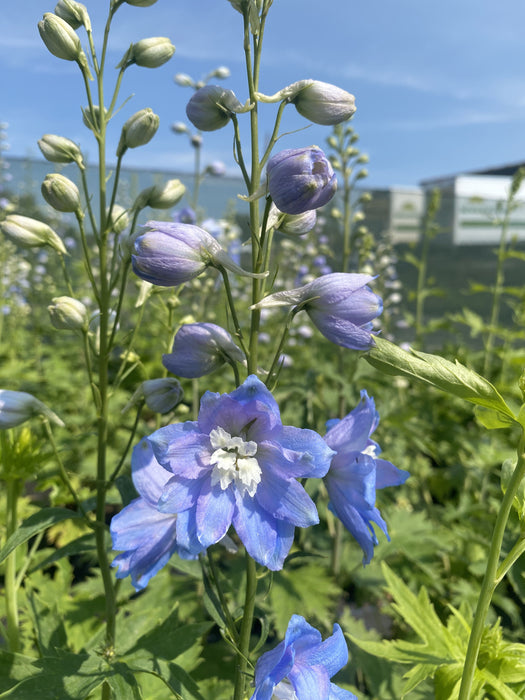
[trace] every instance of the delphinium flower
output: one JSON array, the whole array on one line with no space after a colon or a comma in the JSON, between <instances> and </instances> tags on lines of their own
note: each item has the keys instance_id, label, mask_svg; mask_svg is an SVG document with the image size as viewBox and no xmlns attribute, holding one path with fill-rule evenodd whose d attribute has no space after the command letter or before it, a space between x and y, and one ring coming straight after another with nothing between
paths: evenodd
<instances>
[{"instance_id":1,"label":"delphinium flower","mask_svg":"<svg viewBox=\"0 0 525 700\"><path fill-rule=\"evenodd\" d=\"M316 507L298 480L309 477L321 477L326 474L333 452L318 434L310 430L282 425L278 405L270 392L258 378L251 374L243 384L229 394L206 392L202 398L198 420L167 426L158 430L148 438L157 460L170 475L158 502L158 510L166 514L178 514L177 539L180 546L195 554L222 539L232 524L237 534L252 558L272 570L280 570L292 545L295 527L307 527L318 522Z\"/></svg>"},{"instance_id":2,"label":"delphinium flower","mask_svg":"<svg viewBox=\"0 0 525 700\"><path fill-rule=\"evenodd\" d=\"M261 277L266 275L254 275L244 270L231 260L214 237L200 227L189 224L150 221L145 225L146 231L135 240L132 258L133 271L142 279L158 286L176 286L197 277L208 267L224 268L243 276Z\"/></svg>"},{"instance_id":3,"label":"delphinium flower","mask_svg":"<svg viewBox=\"0 0 525 700\"><path fill-rule=\"evenodd\" d=\"M255 669L255 690L250 700L357 700L354 694L337 686L329 680L348 662L348 650L342 630L338 624L334 624L332 635L323 641L320 632L309 624L302 616L294 614L290 619L284 640L273 649L262 655L257 662Z\"/></svg>"},{"instance_id":4,"label":"delphinium flower","mask_svg":"<svg viewBox=\"0 0 525 700\"><path fill-rule=\"evenodd\" d=\"M299 288L275 293L266 297L255 306L259 308L269 308L277 306L294 306L300 310L305 310L314 324L324 336L334 343L350 349L363 350L369 349L373 345L372 322L382 311L382 300L367 286L374 278L369 275L353 273L331 273L318 278Z\"/></svg>"},{"instance_id":5,"label":"delphinium flower","mask_svg":"<svg viewBox=\"0 0 525 700\"><path fill-rule=\"evenodd\" d=\"M182 558L194 558L198 553L195 546L191 553L178 544L177 530L187 527L187 514L176 515L164 512L157 508L157 503L171 475L156 461L150 443L144 438L134 447L132 455L132 479L139 496L112 518L110 529L113 543L113 549L122 552L115 557L111 566L118 567L116 578L124 578L130 574L132 585L138 590L145 588L149 581L169 560L176 553Z\"/></svg>"},{"instance_id":6,"label":"delphinium flower","mask_svg":"<svg viewBox=\"0 0 525 700\"><path fill-rule=\"evenodd\" d=\"M410 474L406 471L399 469L389 462L379 457L381 451L378 444L369 437L378 426L379 418L373 398L368 397L367 392L362 390L360 403L345 418L328 422L329 429L325 436L326 442L336 453L332 460L330 469L324 480L330 500L330 508L358 542L364 553L363 563L369 563L378 540L372 525L373 522L388 536L387 526L375 504L376 500L376 490L404 483Z\"/></svg>"},{"instance_id":7,"label":"delphinium flower","mask_svg":"<svg viewBox=\"0 0 525 700\"><path fill-rule=\"evenodd\" d=\"M234 342L230 334L224 328L212 323L193 323L184 325L176 332L171 353L163 355L162 360L164 367L175 375L186 378L198 378L213 372L227 363L243 362L245 358L243 353Z\"/></svg>"},{"instance_id":8,"label":"delphinium flower","mask_svg":"<svg viewBox=\"0 0 525 700\"><path fill-rule=\"evenodd\" d=\"M322 207L331 200L337 189L337 178L329 161L322 150L317 145L304 148L294 149L286 149L277 153L268 161L267 170L267 183L268 191L276 207L281 211L287 214L299 214Z\"/></svg>"}]
</instances>

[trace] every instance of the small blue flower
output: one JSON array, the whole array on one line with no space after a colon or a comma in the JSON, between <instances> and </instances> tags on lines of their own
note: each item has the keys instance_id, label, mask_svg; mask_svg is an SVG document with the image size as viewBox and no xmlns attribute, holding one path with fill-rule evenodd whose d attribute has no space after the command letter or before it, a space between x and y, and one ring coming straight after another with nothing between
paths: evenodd
<instances>
[{"instance_id":1,"label":"small blue flower","mask_svg":"<svg viewBox=\"0 0 525 700\"><path fill-rule=\"evenodd\" d=\"M286 305L298 306L306 311L314 324L324 336L334 343L350 349L367 350L373 345L372 322L382 311L382 299L367 286L374 278L370 275L351 273L328 273L299 288L275 293L266 297L256 305L256 308L268 308Z\"/></svg>"},{"instance_id":2,"label":"small blue flower","mask_svg":"<svg viewBox=\"0 0 525 700\"><path fill-rule=\"evenodd\" d=\"M176 211L173 216L173 220L175 223L196 224L197 222L197 217L195 212L192 208L188 206Z\"/></svg>"},{"instance_id":3,"label":"small blue flower","mask_svg":"<svg viewBox=\"0 0 525 700\"><path fill-rule=\"evenodd\" d=\"M295 215L324 206L334 195L337 189L337 178L329 161L322 150L317 145L304 148L283 150L275 155L268 161L267 170L267 181L269 193L276 207L282 212Z\"/></svg>"},{"instance_id":4,"label":"small blue flower","mask_svg":"<svg viewBox=\"0 0 525 700\"><path fill-rule=\"evenodd\" d=\"M368 564L373 556L374 548L378 541L371 523L376 523L388 538L387 526L375 504L377 489L403 484L410 474L406 471L399 469L389 462L379 458L380 448L370 437L378 425L379 416L375 408L374 400L363 389L359 405L341 420L332 420L327 423L328 431L325 436L325 441L336 453L332 460L330 469L324 480L330 500L330 508L354 537L363 550L364 554L363 563Z\"/></svg>"},{"instance_id":5,"label":"small blue flower","mask_svg":"<svg viewBox=\"0 0 525 700\"><path fill-rule=\"evenodd\" d=\"M186 515L179 516L161 511L156 506L170 475L156 460L150 445L146 439L142 439L134 449L132 455L132 476L135 487L140 496L134 500L119 513L112 518L110 529L114 550L121 551L112 562L112 566L118 567L116 578L123 578L130 575L132 584L138 591L145 588L151 578L166 564L173 554L177 553L182 558L194 558L198 552L194 549L191 553L178 543L177 530L185 527Z\"/></svg>"},{"instance_id":6,"label":"small blue flower","mask_svg":"<svg viewBox=\"0 0 525 700\"><path fill-rule=\"evenodd\" d=\"M158 507L161 512L184 518L185 532L177 527L178 544L195 554L222 539L232 524L249 554L258 562L273 570L280 570L293 542L295 527L307 527L319 522L315 505L297 479L324 476L328 469L333 452L319 435L313 431L282 425L278 407L271 393L257 377L251 374L242 385L229 394L207 392L202 396L198 421L172 425L159 429L148 438L158 461L171 475L160 496Z\"/></svg>"},{"instance_id":7,"label":"small blue flower","mask_svg":"<svg viewBox=\"0 0 525 700\"><path fill-rule=\"evenodd\" d=\"M224 329L213 323L184 324L176 333L171 354L163 354L162 361L164 366L167 370L180 377L189 378L197 378L209 374L227 363L243 362L244 355L234 342L230 334Z\"/></svg>"},{"instance_id":8,"label":"small blue flower","mask_svg":"<svg viewBox=\"0 0 525 700\"><path fill-rule=\"evenodd\" d=\"M207 267L224 268L242 276L263 277L267 274L254 274L245 271L232 261L214 237L200 227L190 224L150 221L145 226L146 232L137 238L134 245L135 254L131 255L133 269L136 275L153 284L160 286L177 286L199 276Z\"/></svg>"},{"instance_id":9,"label":"small blue flower","mask_svg":"<svg viewBox=\"0 0 525 700\"><path fill-rule=\"evenodd\" d=\"M255 673L255 691L250 700L357 700L356 696L329 681L348 662L348 650L342 630L338 624L334 624L332 635L323 642L320 632L306 622L302 616L292 615L284 639L278 646L262 655L256 664Z\"/></svg>"}]
</instances>

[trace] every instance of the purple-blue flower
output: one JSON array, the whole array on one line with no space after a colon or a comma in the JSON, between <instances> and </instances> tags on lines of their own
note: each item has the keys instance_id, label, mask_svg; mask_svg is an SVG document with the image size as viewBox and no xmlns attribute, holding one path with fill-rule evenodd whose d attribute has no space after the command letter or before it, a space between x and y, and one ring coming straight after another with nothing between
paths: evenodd
<instances>
[{"instance_id":1,"label":"purple-blue flower","mask_svg":"<svg viewBox=\"0 0 525 700\"><path fill-rule=\"evenodd\" d=\"M267 181L268 191L276 207L282 212L289 214L299 214L324 206L334 195L337 189L337 178L329 161L322 150L317 145L304 148L294 149L286 149L276 154L268 161L267 170Z\"/></svg>"},{"instance_id":2,"label":"purple-blue flower","mask_svg":"<svg viewBox=\"0 0 525 700\"><path fill-rule=\"evenodd\" d=\"M375 504L377 489L403 484L410 474L406 471L399 469L389 462L378 457L381 451L378 444L369 438L379 424L379 415L375 408L374 400L363 389L359 404L343 420L332 420L327 423L328 431L325 436L325 441L336 453L332 460L329 472L324 478L330 501L329 507L354 537L364 551L363 564L369 563L373 555L374 547L378 541L371 523L376 523L388 538L387 526Z\"/></svg>"},{"instance_id":3,"label":"purple-blue flower","mask_svg":"<svg viewBox=\"0 0 525 700\"><path fill-rule=\"evenodd\" d=\"M371 275L351 273L331 273L322 276L299 288L275 293L266 297L255 306L259 308L268 308L286 305L298 306L306 311L314 324L324 336L334 343L350 349L367 350L373 345L372 322L382 311L382 299L367 286L374 279Z\"/></svg>"},{"instance_id":4,"label":"purple-blue flower","mask_svg":"<svg viewBox=\"0 0 525 700\"><path fill-rule=\"evenodd\" d=\"M215 238L201 228L191 224L150 221L145 226L146 232L137 238L134 245L135 253L131 256L133 269L136 275L153 284L160 286L177 286L198 276L208 267L225 268L241 276L260 277L266 275L255 275L245 271L230 259Z\"/></svg>"},{"instance_id":5,"label":"purple-blue flower","mask_svg":"<svg viewBox=\"0 0 525 700\"><path fill-rule=\"evenodd\" d=\"M234 342L230 334L224 328L212 323L184 324L176 333L171 353L162 355L163 365L167 370L180 377L189 378L198 378L210 373L223 366L226 362L231 363L241 362L245 359L243 353Z\"/></svg>"},{"instance_id":6,"label":"purple-blue flower","mask_svg":"<svg viewBox=\"0 0 525 700\"><path fill-rule=\"evenodd\" d=\"M330 679L348 662L348 650L342 630L338 624L334 624L332 635L323 642L320 632L310 625L299 615L292 615L286 632L285 639L273 649L263 654L257 662L255 670L255 691L250 700L357 700L356 695L333 684Z\"/></svg>"},{"instance_id":7,"label":"purple-blue flower","mask_svg":"<svg viewBox=\"0 0 525 700\"><path fill-rule=\"evenodd\" d=\"M145 588L149 581L168 561L175 552L182 558L194 558L198 553L195 549L191 552L178 544L177 530L186 528L186 514L176 515L160 511L156 505L171 475L156 460L147 439L143 439L134 447L132 455L132 479L139 496L112 518L110 529L114 550L123 552L115 557L111 566L118 567L116 578L123 578L130 575L132 584L137 590Z\"/></svg>"},{"instance_id":8,"label":"purple-blue flower","mask_svg":"<svg viewBox=\"0 0 525 700\"><path fill-rule=\"evenodd\" d=\"M323 477L327 472L333 452L319 435L313 431L282 425L278 406L270 392L258 378L251 374L243 384L229 394L207 392L202 396L198 420L172 425L159 429L148 438L157 460L171 474L158 501L159 511L183 518L184 531L178 526L177 533L178 544L194 554L222 539L232 524L251 558L273 570L280 570L293 542L295 527L307 527L318 522L317 508L298 480L309 477Z\"/></svg>"},{"instance_id":9,"label":"purple-blue flower","mask_svg":"<svg viewBox=\"0 0 525 700\"><path fill-rule=\"evenodd\" d=\"M196 224L197 220L196 212L192 208L188 206L176 211L173 216L173 220L175 223Z\"/></svg>"}]
</instances>

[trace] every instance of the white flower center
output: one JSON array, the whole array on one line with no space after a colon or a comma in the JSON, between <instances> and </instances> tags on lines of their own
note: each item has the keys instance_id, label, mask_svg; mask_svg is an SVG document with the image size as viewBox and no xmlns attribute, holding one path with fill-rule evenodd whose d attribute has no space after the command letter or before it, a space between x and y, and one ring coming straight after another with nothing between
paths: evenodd
<instances>
[{"instance_id":1,"label":"white flower center","mask_svg":"<svg viewBox=\"0 0 525 700\"><path fill-rule=\"evenodd\" d=\"M272 696L272 700L297 700L297 696L291 684L288 679L283 679L274 689Z\"/></svg>"},{"instance_id":2,"label":"white flower center","mask_svg":"<svg viewBox=\"0 0 525 700\"><path fill-rule=\"evenodd\" d=\"M367 455L376 458L377 456L376 446L372 444L370 444L363 450L362 450L361 454Z\"/></svg>"},{"instance_id":3,"label":"white flower center","mask_svg":"<svg viewBox=\"0 0 525 700\"><path fill-rule=\"evenodd\" d=\"M253 498L261 479L261 470L257 460L254 456L257 451L257 443L253 441L246 441L239 437L233 437L220 426L210 432L210 438L211 446L216 450L211 454L210 463L213 467L211 478L212 487L218 483L223 491L233 482L243 496L246 491Z\"/></svg>"}]
</instances>

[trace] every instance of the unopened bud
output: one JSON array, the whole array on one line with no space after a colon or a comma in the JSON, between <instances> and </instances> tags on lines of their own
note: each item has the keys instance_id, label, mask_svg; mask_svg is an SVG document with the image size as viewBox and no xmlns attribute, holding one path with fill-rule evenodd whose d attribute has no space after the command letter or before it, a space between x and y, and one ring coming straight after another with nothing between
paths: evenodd
<instances>
[{"instance_id":1,"label":"unopened bud","mask_svg":"<svg viewBox=\"0 0 525 700\"><path fill-rule=\"evenodd\" d=\"M81 209L80 194L76 185L66 177L58 173L53 173L46 176L41 187L41 191L44 198L48 204L58 211L65 212L76 212Z\"/></svg>"},{"instance_id":2,"label":"unopened bud","mask_svg":"<svg viewBox=\"0 0 525 700\"><path fill-rule=\"evenodd\" d=\"M159 117L149 107L134 114L127 120L123 126L120 141L116 153L117 157L121 157L128 148L135 148L147 144L154 136L159 126Z\"/></svg>"},{"instance_id":3,"label":"unopened bud","mask_svg":"<svg viewBox=\"0 0 525 700\"><path fill-rule=\"evenodd\" d=\"M188 75L184 73L177 73L174 77L175 83L183 87L194 87L195 84L192 78Z\"/></svg>"},{"instance_id":4,"label":"unopened bud","mask_svg":"<svg viewBox=\"0 0 525 700\"><path fill-rule=\"evenodd\" d=\"M189 119L196 128L203 131L213 131L224 127L230 120L233 113L238 113L249 110L249 106L243 107L232 91L215 85L207 85L196 91L188 103L186 109L186 113Z\"/></svg>"},{"instance_id":5,"label":"unopened bud","mask_svg":"<svg viewBox=\"0 0 525 700\"><path fill-rule=\"evenodd\" d=\"M203 140L201 135L199 134L194 134L193 136L192 134L190 141L191 145L195 148L199 148L202 146Z\"/></svg>"},{"instance_id":6,"label":"unopened bud","mask_svg":"<svg viewBox=\"0 0 525 700\"><path fill-rule=\"evenodd\" d=\"M227 79L231 74L230 69L224 66L220 66L210 73L210 78L214 77L220 79Z\"/></svg>"},{"instance_id":7,"label":"unopened bud","mask_svg":"<svg viewBox=\"0 0 525 700\"><path fill-rule=\"evenodd\" d=\"M62 254L67 254L66 249L62 241L56 233L46 224L37 220L27 217L19 215L8 215L4 221L0 222L0 228L4 234L14 242L24 247L41 247L48 245Z\"/></svg>"},{"instance_id":8,"label":"unopened bud","mask_svg":"<svg viewBox=\"0 0 525 700\"><path fill-rule=\"evenodd\" d=\"M84 26L87 31L91 33L91 24L86 6L74 0L59 0L59 1L55 8L55 14L68 23L74 30L79 28L80 26Z\"/></svg>"},{"instance_id":9,"label":"unopened bud","mask_svg":"<svg viewBox=\"0 0 525 700\"><path fill-rule=\"evenodd\" d=\"M176 122L171 125L171 129L174 133L179 134L188 133L188 127L182 122Z\"/></svg>"},{"instance_id":10,"label":"unopened bud","mask_svg":"<svg viewBox=\"0 0 525 700\"><path fill-rule=\"evenodd\" d=\"M258 93L256 98L262 102L276 102L285 100L294 104L298 112L312 122L323 125L335 125L347 120L353 115L356 109L354 96L346 91L336 86L316 80L301 80L283 89L274 95L268 96Z\"/></svg>"},{"instance_id":11,"label":"unopened bud","mask_svg":"<svg viewBox=\"0 0 525 700\"><path fill-rule=\"evenodd\" d=\"M144 39L132 45L127 63L127 65L135 64L142 67L151 68L155 68L160 66L167 62L173 55L175 51L175 47L168 38L162 37L153 37Z\"/></svg>"},{"instance_id":12,"label":"unopened bud","mask_svg":"<svg viewBox=\"0 0 525 700\"><path fill-rule=\"evenodd\" d=\"M205 167L205 171L206 173L215 177L220 177L224 175L226 171L226 165L221 161L214 161Z\"/></svg>"},{"instance_id":13,"label":"unopened bud","mask_svg":"<svg viewBox=\"0 0 525 700\"><path fill-rule=\"evenodd\" d=\"M100 107L97 105L93 105L92 108L82 108L83 122L85 126L89 129L93 131L97 131L100 127ZM105 110L106 119L107 117L107 110Z\"/></svg>"},{"instance_id":14,"label":"unopened bud","mask_svg":"<svg viewBox=\"0 0 525 700\"><path fill-rule=\"evenodd\" d=\"M109 217L109 209L107 213L109 218L108 223L108 229L118 235L124 231L129 226L129 221L128 210L118 204L113 204L111 211L111 215Z\"/></svg>"},{"instance_id":15,"label":"unopened bud","mask_svg":"<svg viewBox=\"0 0 525 700\"><path fill-rule=\"evenodd\" d=\"M38 23L38 27L41 37L49 51L58 58L71 61L78 61L83 54L80 39L70 25L62 18L50 12L44 14L43 19Z\"/></svg>"},{"instance_id":16,"label":"unopened bud","mask_svg":"<svg viewBox=\"0 0 525 700\"><path fill-rule=\"evenodd\" d=\"M78 300L67 296L60 296L52 299L52 304L47 307L52 325L57 329L74 330L87 330L89 319L87 310L84 304Z\"/></svg>"},{"instance_id":17,"label":"unopened bud","mask_svg":"<svg viewBox=\"0 0 525 700\"><path fill-rule=\"evenodd\" d=\"M183 391L178 379L165 377L157 379L147 380L142 383L142 390L147 407L154 412L163 414L167 413L177 406L182 401Z\"/></svg>"},{"instance_id":18,"label":"unopened bud","mask_svg":"<svg viewBox=\"0 0 525 700\"><path fill-rule=\"evenodd\" d=\"M36 416L42 416L63 428L64 423L43 403L29 393L7 390L0 390L0 429L12 428L17 426Z\"/></svg>"},{"instance_id":19,"label":"unopened bud","mask_svg":"<svg viewBox=\"0 0 525 700\"><path fill-rule=\"evenodd\" d=\"M154 4L158 0L125 0L126 3L132 6L141 7L148 7Z\"/></svg>"},{"instance_id":20,"label":"unopened bud","mask_svg":"<svg viewBox=\"0 0 525 700\"><path fill-rule=\"evenodd\" d=\"M135 208L142 209L148 206L155 209L168 209L176 205L185 194L186 189L179 179L172 179L161 185L155 185L142 191L137 198L134 205Z\"/></svg>"},{"instance_id":21,"label":"unopened bud","mask_svg":"<svg viewBox=\"0 0 525 700\"><path fill-rule=\"evenodd\" d=\"M71 140L61 136L49 134L45 134L38 142L39 147L46 160L56 163L68 163L75 162L81 167L83 163L82 154L79 147Z\"/></svg>"}]
</instances>

